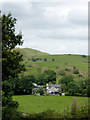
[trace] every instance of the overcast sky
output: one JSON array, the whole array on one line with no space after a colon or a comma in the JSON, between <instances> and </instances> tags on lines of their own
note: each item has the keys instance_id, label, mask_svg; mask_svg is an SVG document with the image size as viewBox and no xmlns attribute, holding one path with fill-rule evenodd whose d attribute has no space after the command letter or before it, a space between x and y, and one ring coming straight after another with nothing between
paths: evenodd
<instances>
[{"instance_id":1,"label":"overcast sky","mask_svg":"<svg viewBox=\"0 0 90 120\"><path fill-rule=\"evenodd\" d=\"M48 2L44 0L44 2L37 2L34 0L34 2L26 1L21 2L18 0L16 1L18 2L11 2L7 0L9 2L3 1L5 2L0 2L0 9L2 9L2 13L6 13L6 14L10 11L13 16L13 17L17 18L16 32L18 33L21 29L23 36L23 38L24 42L22 47L25 48L31 48L35 49L52 54L88 54L88 1L86 0L66 0L68 1L62 0L57 0L55 3L55 0Z\"/></svg>"}]
</instances>

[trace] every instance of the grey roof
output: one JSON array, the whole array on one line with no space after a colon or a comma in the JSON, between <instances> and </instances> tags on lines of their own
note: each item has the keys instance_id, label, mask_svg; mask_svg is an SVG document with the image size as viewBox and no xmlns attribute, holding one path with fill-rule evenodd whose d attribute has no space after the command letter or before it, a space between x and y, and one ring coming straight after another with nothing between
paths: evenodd
<instances>
[{"instance_id":1,"label":"grey roof","mask_svg":"<svg viewBox=\"0 0 90 120\"><path fill-rule=\"evenodd\" d=\"M39 89L40 88L33 88L32 91L35 91ZM45 90L45 88L42 89Z\"/></svg>"},{"instance_id":2,"label":"grey roof","mask_svg":"<svg viewBox=\"0 0 90 120\"><path fill-rule=\"evenodd\" d=\"M37 87L45 87L42 85L37 85Z\"/></svg>"},{"instance_id":3,"label":"grey roof","mask_svg":"<svg viewBox=\"0 0 90 120\"><path fill-rule=\"evenodd\" d=\"M48 84L49 87L61 88L59 87L62 85L58 84Z\"/></svg>"}]
</instances>

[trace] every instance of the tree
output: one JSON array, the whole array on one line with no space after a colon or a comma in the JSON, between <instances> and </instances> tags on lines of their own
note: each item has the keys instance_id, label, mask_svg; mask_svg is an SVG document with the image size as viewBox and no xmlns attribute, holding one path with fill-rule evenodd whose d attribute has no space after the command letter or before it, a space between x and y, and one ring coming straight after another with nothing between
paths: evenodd
<instances>
[{"instance_id":1,"label":"tree","mask_svg":"<svg viewBox=\"0 0 90 120\"><path fill-rule=\"evenodd\" d=\"M14 77L18 76L18 75L21 71L25 70L24 65L21 65L20 63L23 59L22 60L22 55L18 52L14 50L12 49L14 49L16 45L22 45L23 41L22 42L22 37L21 33L16 35L15 32L16 32L15 30L16 18L12 18L11 14L9 13L6 17L5 13L2 17L2 67L3 65L2 70L2 79L3 81L8 79L10 75L11 76Z\"/></svg>"},{"instance_id":2,"label":"tree","mask_svg":"<svg viewBox=\"0 0 90 120\"><path fill-rule=\"evenodd\" d=\"M79 70L77 69L75 69L74 72L74 74L79 74Z\"/></svg>"},{"instance_id":3,"label":"tree","mask_svg":"<svg viewBox=\"0 0 90 120\"><path fill-rule=\"evenodd\" d=\"M52 61L55 61L55 59L52 59Z\"/></svg>"},{"instance_id":4,"label":"tree","mask_svg":"<svg viewBox=\"0 0 90 120\"><path fill-rule=\"evenodd\" d=\"M14 48L15 48L16 45L22 45L23 44L21 32L19 32L21 33L16 35L15 32L15 25L17 20L15 19L17 18L12 18L11 13L9 13L6 17L5 13L2 17L2 48L3 52L5 50L10 50Z\"/></svg>"},{"instance_id":5,"label":"tree","mask_svg":"<svg viewBox=\"0 0 90 120\"><path fill-rule=\"evenodd\" d=\"M61 90L62 92L66 92L66 90L67 88L65 84L61 84Z\"/></svg>"},{"instance_id":6,"label":"tree","mask_svg":"<svg viewBox=\"0 0 90 120\"><path fill-rule=\"evenodd\" d=\"M76 92L77 94L77 91L78 87L74 81L73 82L69 82L67 86L69 94L70 95L75 95Z\"/></svg>"},{"instance_id":7,"label":"tree","mask_svg":"<svg viewBox=\"0 0 90 120\"><path fill-rule=\"evenodd\" d=\"M60 80L62 84L68 85L69 82L73 81L73 76L71 75L66 75L62 77L61 80Z\"/></svg>"},{"instance_id":8,"label":"tree","mask_svg":"<svg viewBox=\"0 0 90 120\"><path fill-rule=\"evenodd\" d=\"M45 71L41 74L38 75L36 79L36 83L40 85L45 85L50 82L54 84L56 83L56 72L52 70L47 70Z\"/></svg>"},{"instance_id":9,"label":"tree","mask_svg":"<svg viewBox=\"0 0 90 120\"><path fill-rule=\"evenodd\" d=\"M45 70L43 74L46 76L47 76L47 83L51 82L54 83L56 82L56 72L52 70L46 70L46 72Z\"/></svg>"},{"instance_id":10,"label":"tree","mask_svg":"<svg viewBox=\"0 0 90 120\"><path fill-rule=\"evenodd\" d=\"M14 114L15 115L16 113L16 109L11 115L9 110L8 112L8 109L12 109L13 107L13 110L18 107L18 103L12 100L13 91L13 87L10 81L16 77L18 77L18 73L19 75L21 71L25 70L24 64L23 66L21 63L22 59L23 61L22 55L18 52L13 49L18 45L22 45L23 41L22 40L22 36L21 31L19 34L15 34L16 32L15 30L16 18L12 18L12 16L10 12L8 15L3 14L1 18L2 20L2 45L1 43L2 47L2 67L3 65L2 70L2 81L3 79L2 86L3 84L2 89L3 89L2 94L3 92L2 96L3 100L2 98L3 112L3 119L7 120L8 119L12 118Z\"/></svg>"},{"instance_id":11,"label":"tree","mask_svg":"<svg viewBox=\"0 0 90 120\"><path fill-rule=\"evenodd\" d=\"M47 61L47 58L44 58L43 61Z\"/></svg>"}]
</instances>

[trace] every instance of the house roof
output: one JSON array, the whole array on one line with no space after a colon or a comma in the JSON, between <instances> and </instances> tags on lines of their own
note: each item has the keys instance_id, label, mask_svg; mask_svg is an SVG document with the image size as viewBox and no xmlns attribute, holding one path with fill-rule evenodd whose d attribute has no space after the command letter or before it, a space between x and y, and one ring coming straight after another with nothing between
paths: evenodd
<instances>
[{"instance_id":1,"label":"house roof","mask_svg":"<svg viewBox=\"0 0 90 120\"><path fill-rule=\"evenodd\" d=\"M48 84L48 87L51 87L60 88L61 85L59 84Z\"/></svg>"},{"instance_id":2,"label":"house roof","mask_svg":"<svg viewBox=\"0 0 90 120\"><path fill-rule=\"evenodd\" d=\"M33 88L32 91L36 91L40 88ZM42 89L45 90L45 88Z\"/></svg>"},{"instance_id":3,"label":"house roof","mask_svg":"<svg viewBox=\"0 0 90 120\"><path fill-rule=\"evenodd\" d=\"M58 92L59 90L54 87L53 86L52 88L48 90L51 92Z\"/></svg>"}]
</instances>

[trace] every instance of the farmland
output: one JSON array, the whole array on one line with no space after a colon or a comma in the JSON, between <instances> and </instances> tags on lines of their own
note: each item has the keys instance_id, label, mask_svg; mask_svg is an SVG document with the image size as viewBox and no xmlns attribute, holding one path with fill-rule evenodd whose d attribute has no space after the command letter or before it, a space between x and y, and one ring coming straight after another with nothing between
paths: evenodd
<instances>
[{"instance_id":1,"label":"farmland","mask_svg":"<svg viewBox=\"0 0 90 120\"><path fill-rule=\"evenodd\" d=\"M17 96L13 96L13 99L19 103L19 107L18 109L23 112L28 113L38 113L44 111L48 109L53 109L58 112L61 111L62 111L66 108L67 110L67 107L70 103L70 106L72 102L74 97L72 96L42 96L26 95L19 95ZM76 97L77 103L78 104L80 105L81 103L85 103L85 97Z\"/></svg>"},{"instance_id":2,"label":"farmland","mask_svg":"<svg viewBox=\"0 0 90 120\"><path fill-rule=\"evenodd\" d=\"M26 68L26 71L23 73L26 75L37 75L38 73L42 73L44 71L48 69L52 69L53 70L58 74L59 71L61 70L65 70L66 68L70 68L71 70L70 74L71 73L72 75L72 70L74 66L79 70L82 75L87 76L88 70L88 57L86 56L87 57L82 57L82 55L64 54L66 55L52 55L39 51L27 48L19 49L20 48L16 49L23 54L24 60L23 62ZM32 58L37 59L39 58L41 60L32 61ZM45 58L46 60L46 61L44 60Z\"/></svg>"}]
</instances>

